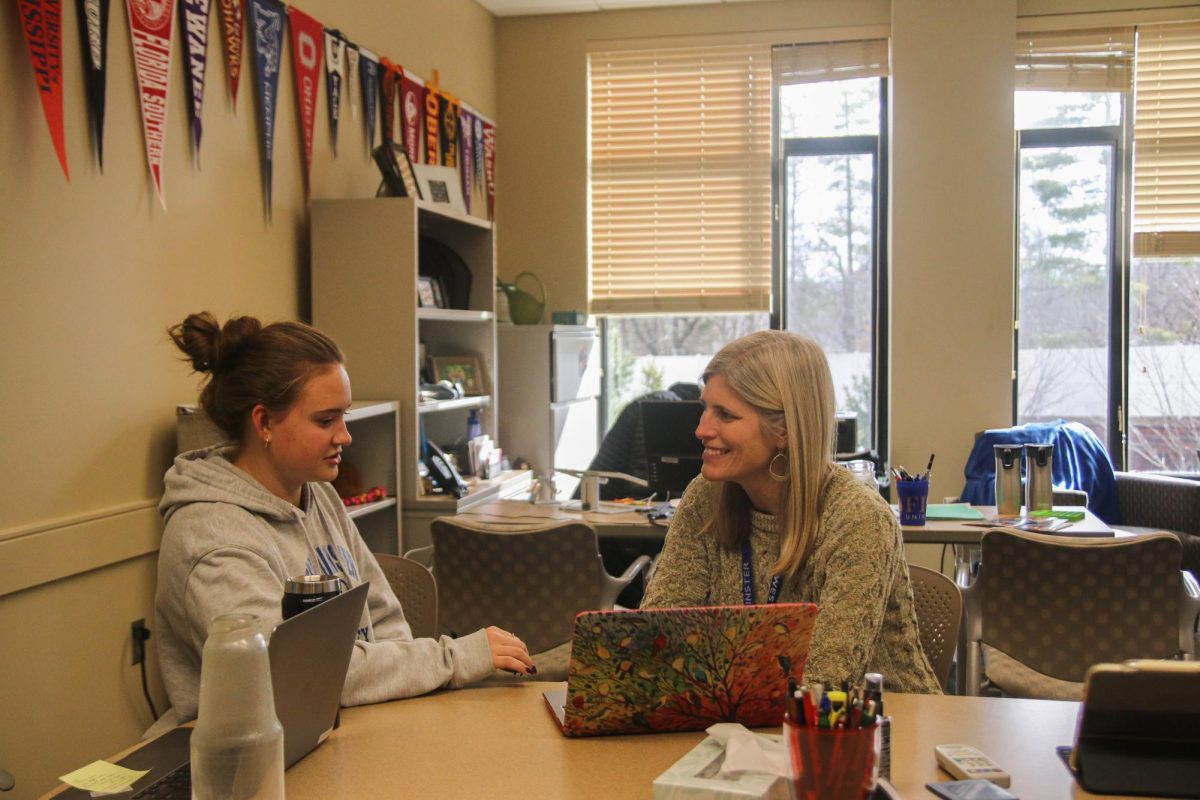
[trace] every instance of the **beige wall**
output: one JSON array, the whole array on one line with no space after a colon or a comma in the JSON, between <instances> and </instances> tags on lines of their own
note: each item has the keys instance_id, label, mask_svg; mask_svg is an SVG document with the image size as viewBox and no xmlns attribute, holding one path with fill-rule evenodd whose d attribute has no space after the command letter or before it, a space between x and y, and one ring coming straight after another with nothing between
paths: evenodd
<instances>
[{"instance_id":1,"label":"beige wall","mask_svg":"<svg viewBox=\"0 0 1200 800\"><path fill-rule=\"evenodd\" d=\"M197 383L166 342L163 330L189 312L207 308L222 316L238 311L273 320L307 314L307 225L290 43L286 45L276 123L272 219L263 219L250 62L244 63L236 113L230 109L216 21L212 24L200 170L193 168L187 136L181 43L176 33L164 172L168 211L159 208L146 165L124 2L111 4L104 173L90 163L75 3L63 3L65 114L70 183L60 171L36 94L16 11L0 14L0 75L6 88L0 118L0 313L0 437L6 456L0 462L0 629L0 766L17 774L17 797L31 797L53 785L55 776L127 743L150 723L134 667L128 666L128 622L143 616L153 625L154 556L160 527L154 507L174 445L174 405L194 398ZM442 86L491 117L496 114L495 20L472 0L308 1L300 8L368 48L429 77L438 68ZM360 128L343 106L338 158L332 156L322 88L314 141L313 197L370 196L379 182Z\"/></svg>"},{"instance_id":2,"label":"beige wall","mask_svg":"<svg viewBox=\"0 0 1200 800\"><path fill-rule=\"evenodd\" d=\"M801 29L806 40L822 29L882 26L892 37L891 401L892 463L923 466L931 450L938 454L931 495L936 499L961 491L964 464L976 430L1009 424L1013 246L1012 66L1017 18L1070 14L1067 25L1092 25L1096 18L1078 12L1121 12L1152 5L1161 10L1125 15L1123 20L1171 17L1173 7L1196 3L1117 0L912 0L841 2L834 0L789 1L502 19L498 23L501 217L498 272L506 278L528 268L547 278L550 308L587 308L587 232L586 55L589 42Z\"/></svg>"}]
</instances>

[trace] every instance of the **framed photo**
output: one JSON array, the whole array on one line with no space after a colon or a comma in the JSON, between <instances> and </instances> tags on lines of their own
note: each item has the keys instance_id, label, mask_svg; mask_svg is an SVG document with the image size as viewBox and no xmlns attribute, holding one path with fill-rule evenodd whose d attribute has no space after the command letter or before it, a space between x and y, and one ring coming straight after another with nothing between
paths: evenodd
<instances>
[{"instance_id":1,"label":"framed photo","mask_svg":"<svg viewBox=\"0 0 1200 800\"><path fill-rule=\"evenodd\" d=\"M394 142L385 142L373 149L373 157L383 177L381 191L386 187L386 194L395 197L412 197L420 199L422 195L411 163L406 152L401 144Z\"/></svg>"},{"instance_id":2,"label":"framed photo","mask_svg":"<svg viewBox=\"0 0 1200 800\"><path fill-rule=\"evenodd\" d=\"M467 213L462 193L461 178L458 170L453 167L417 164L413 168L422 198L433 203L446 205L462 213Z\"/></svg>"},{"instance_id":3,"label":"framed photo","mask_svg":"<svg viewBox=\"0 0 1200 800\"><path fill-rule=\"evenodd\" d=\"M428 276L418 276L418 306L424 308L442 307L438 301L439 295L437 284L433 278Z\"/></svg>"},{"instance_id":4,"label":"framed photo","mask_svg":"<svg viewBox=\"0 0 1200 800\"><path fill-rule=\"evenodd\" d=\"M461 383L465 396L477 396L485 393L485 384L479 357L472 355L455 356L440 357L434 356L430 357L432 376L434 381L448 380L452 383Z\"/></svg>"}]
</instances>

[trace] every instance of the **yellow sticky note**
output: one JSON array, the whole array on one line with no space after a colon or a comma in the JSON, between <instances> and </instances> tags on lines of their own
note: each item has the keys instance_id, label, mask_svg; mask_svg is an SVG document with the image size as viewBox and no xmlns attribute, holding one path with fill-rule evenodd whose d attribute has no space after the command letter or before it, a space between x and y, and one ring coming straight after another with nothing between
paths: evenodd
<instances>
[{"instance_id":1,"label":"yellow sticky note","mask_svg":"<svg viewBox=\"0 0 1200 800\"><path fill-rule=\"evenodd\" d=\"M88 765L60 777L59 780L73 787L86 791L110 793L117 792L127 789L136 781L147 774L148 770L141 771L133 770L101 760L97 760Z\"/></svg>"}]
</instances>

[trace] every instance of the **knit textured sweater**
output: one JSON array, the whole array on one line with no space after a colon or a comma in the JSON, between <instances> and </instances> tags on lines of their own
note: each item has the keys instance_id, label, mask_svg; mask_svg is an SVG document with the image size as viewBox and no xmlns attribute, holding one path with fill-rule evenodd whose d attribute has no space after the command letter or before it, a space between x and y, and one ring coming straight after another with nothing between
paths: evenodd
<instances>
[{"instance_id":1,"label":"knit textured sweater","mask_svg":"<svg viewBox=\"0 0 1200 800\"><path fill-rule=\"evenodd\" d=\"M777 602L813 602L819 609L804 679L829 685L860 682L865 672L881 672L890 691L940 694L942 690L920 645L913 595L899 527L885 500L841 467L835 467L822 497L819 525L812 551L795 576L782 582ZM741 550L721 547L707 525L713 519L718 485L698 476L688 487L673 518L654 574L642 602L642 607L675 607L742 604L743 597ZM782 548L776 517L752 510L746 523L750 536L755 602L766 602L772 571Z\"/></svg>"}]
</instances>

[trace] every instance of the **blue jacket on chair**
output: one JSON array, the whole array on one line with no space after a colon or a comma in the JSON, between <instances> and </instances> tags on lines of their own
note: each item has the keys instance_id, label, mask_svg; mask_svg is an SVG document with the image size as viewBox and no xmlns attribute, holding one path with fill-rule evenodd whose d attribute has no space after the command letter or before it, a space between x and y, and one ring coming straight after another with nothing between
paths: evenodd
<instances>
[{"instance_id":1,"label":"blue jacket on chair","mask_svg":"<svg viewBox=\"0 0 1200 800\"><path fill-rule=\"evenodd\" d=\"M1011 428L984 431L976 440L964 470L966 479L961 501L979 505L995 504L995 475L994 444L1050 443L1054 445L1052 476L1054 485L1059 488L1082 490L1088 493L1088 508L1105 522L1116 523L1118 515L1115 473L1107 450L1096 434L1082 424L1060 419L1052 422L1032 423Z\"/></svg>"}]
</instances>

